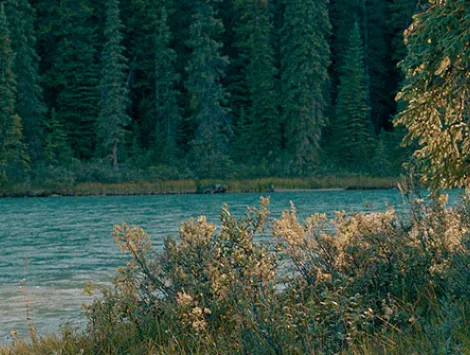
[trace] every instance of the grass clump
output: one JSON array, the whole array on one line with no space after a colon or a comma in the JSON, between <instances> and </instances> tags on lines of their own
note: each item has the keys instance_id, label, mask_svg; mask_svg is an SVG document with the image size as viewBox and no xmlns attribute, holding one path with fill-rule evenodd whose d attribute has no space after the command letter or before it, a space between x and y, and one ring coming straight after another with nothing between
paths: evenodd
<instances>
[{"instance_id":1,"label":"grass clump","mask_svg":"<svg viewBox=\"0 0 470 355\"><path fill-rule=\"evenodd\" d=\"M411 200L411 215L403 219L392 208L382 213L349 215L339 211L334 221L328 221L325 215L317 214L300 223L294 206L277 220L269 217L268 199L262 199L260 208L249 208L245 216L238 218L233 217L227 207L222 210L220 229L202 217L182 223L178 239L167 238L163 253L153 250L150 239L142 229L125 225L115 227L114 236L122 251L129 256L129 262L119 270L112 287L104 290L102 297L86 309L88 328L80 333L65 329L62 335L50 338L39 338L28 344L20 340L0 352L6 354L60 353L105 354L401 354L405 353L460 354L470 353L469 317L470 313L470 208L466 200L457 208L449 208L445 196L428 205L418 200ZM269 236L268 242L258 242L258 236Z\"/></svg>"}]
</instances>

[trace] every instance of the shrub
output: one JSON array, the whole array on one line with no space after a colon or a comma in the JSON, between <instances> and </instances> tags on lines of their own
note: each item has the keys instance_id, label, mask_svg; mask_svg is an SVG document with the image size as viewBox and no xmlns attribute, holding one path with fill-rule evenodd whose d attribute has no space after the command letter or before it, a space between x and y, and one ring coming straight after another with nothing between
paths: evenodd
<instances>
[{"instance_id":1,"label":"shrub","mask_svg":"<svg viewBox=\"0 0 470 355\"><path fill-rule=\"evenodd\" d=\"M185 353L207 352L212 353L335 353L351 349L372 335L381 337L393 328L411 332L417 321L439 316L444 300L446 305L467 304L461 286L468 280L467 269L461 266L468 263L466 211L464 207L458 210L446 207L446 200L442 198L429 207L418 201L412 201L412 219L403 221L392 208L385 212L367 215L338 212L333 227L324 215L313 215L303 225L297 220L295 208L285 212L279 220L271 221L268 217L268 200L262 200L261 209L250 209L245 217L237 219L225 207L221 215L221 226L219 230L203 217L183 223L178 241L167 239L163 254L155 256L148 237L142 230L125 225L116 227L114 234L123 251L129 253L132 261L119 273L113 289L106 292L104 298L89 308L90 332L99 342L98 348L108 348L110 344L101 344L120 327L126 327L126 332L141 341L150 337L164 351L171 349ZM259 243L256 238L266 234L266 222L272 223L271 243Z\"/></svg>"}]
</instances>

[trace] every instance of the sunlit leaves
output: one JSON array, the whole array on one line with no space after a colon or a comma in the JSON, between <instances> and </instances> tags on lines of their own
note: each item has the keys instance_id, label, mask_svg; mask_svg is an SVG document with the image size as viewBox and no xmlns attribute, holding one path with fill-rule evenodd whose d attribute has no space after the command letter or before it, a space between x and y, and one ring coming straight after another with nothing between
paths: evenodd
<instances>
[{"instance_id":1,"label":"sunlit leaves","mask_svg":"<svg viewBox=\"0 0 470 355\"><path fill-rule=\"evenodd\" d=\"M409 131L404 143L417 142L419 146L414 155L422 162L425 180L434 189L456 187L470 187L470 168L469 133L470 69L468 65L470 56L469 46L470 30L470 17L467 15L470 5L467 1L450 0L445 2L434 1L427 11L415 17L414 23L406 33L406 42L409 54L400 64L406 75L406 83L396 99L402 100L407 104L396 120L396 124L403 124Z\"/></svg>"}]
</instances>

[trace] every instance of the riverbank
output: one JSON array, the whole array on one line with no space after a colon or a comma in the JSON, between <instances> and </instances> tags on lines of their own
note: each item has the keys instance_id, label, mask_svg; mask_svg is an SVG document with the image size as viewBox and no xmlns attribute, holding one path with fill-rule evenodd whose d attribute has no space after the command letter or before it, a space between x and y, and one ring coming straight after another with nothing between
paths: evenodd
<instances>
[{"instance_id":1,"label":"riverbank","mask_svg":"<svg viewBox=\"0 0 470 355\"><path fill-rule=\"evenodd\" d=\"M395 189L401 178L395 177L375 177L351 176L349 177L328 177L306 178L269 178L234 180L172 180L152 182L92 183L80 183L70 186L49 186L17 185L0 188L0 197L43 197L66 196L105 196L184 194L194 194L199 192L202 186L223 185L226 193L253 193L320 190L337 189L352 190L365 189Z\"/></svg>"}]
</instances>

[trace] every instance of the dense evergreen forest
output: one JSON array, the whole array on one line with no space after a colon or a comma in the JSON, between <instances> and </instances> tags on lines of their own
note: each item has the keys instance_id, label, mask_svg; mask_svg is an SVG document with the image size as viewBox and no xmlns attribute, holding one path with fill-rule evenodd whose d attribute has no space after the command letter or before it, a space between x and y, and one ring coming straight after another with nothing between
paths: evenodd
<instances>
[{"instance_id":1,"label":"dense evergreen forest","mask_svg":"<svg viewBox=\"0 0 470 355\"><path fill-rule=\"evenodd\" d=\"M301 176L338 172L358 172L376 175L394 175L410 153L399 147L404 133L392 123L397 111L396 95L404 77L396 65L407 55L402 35L412 21L412 16L426 7L423 0L57 0L3 0L0 10L0 184L9 184L39 180L108 181L148 178Z\"/></svg>"}]
</instances>

